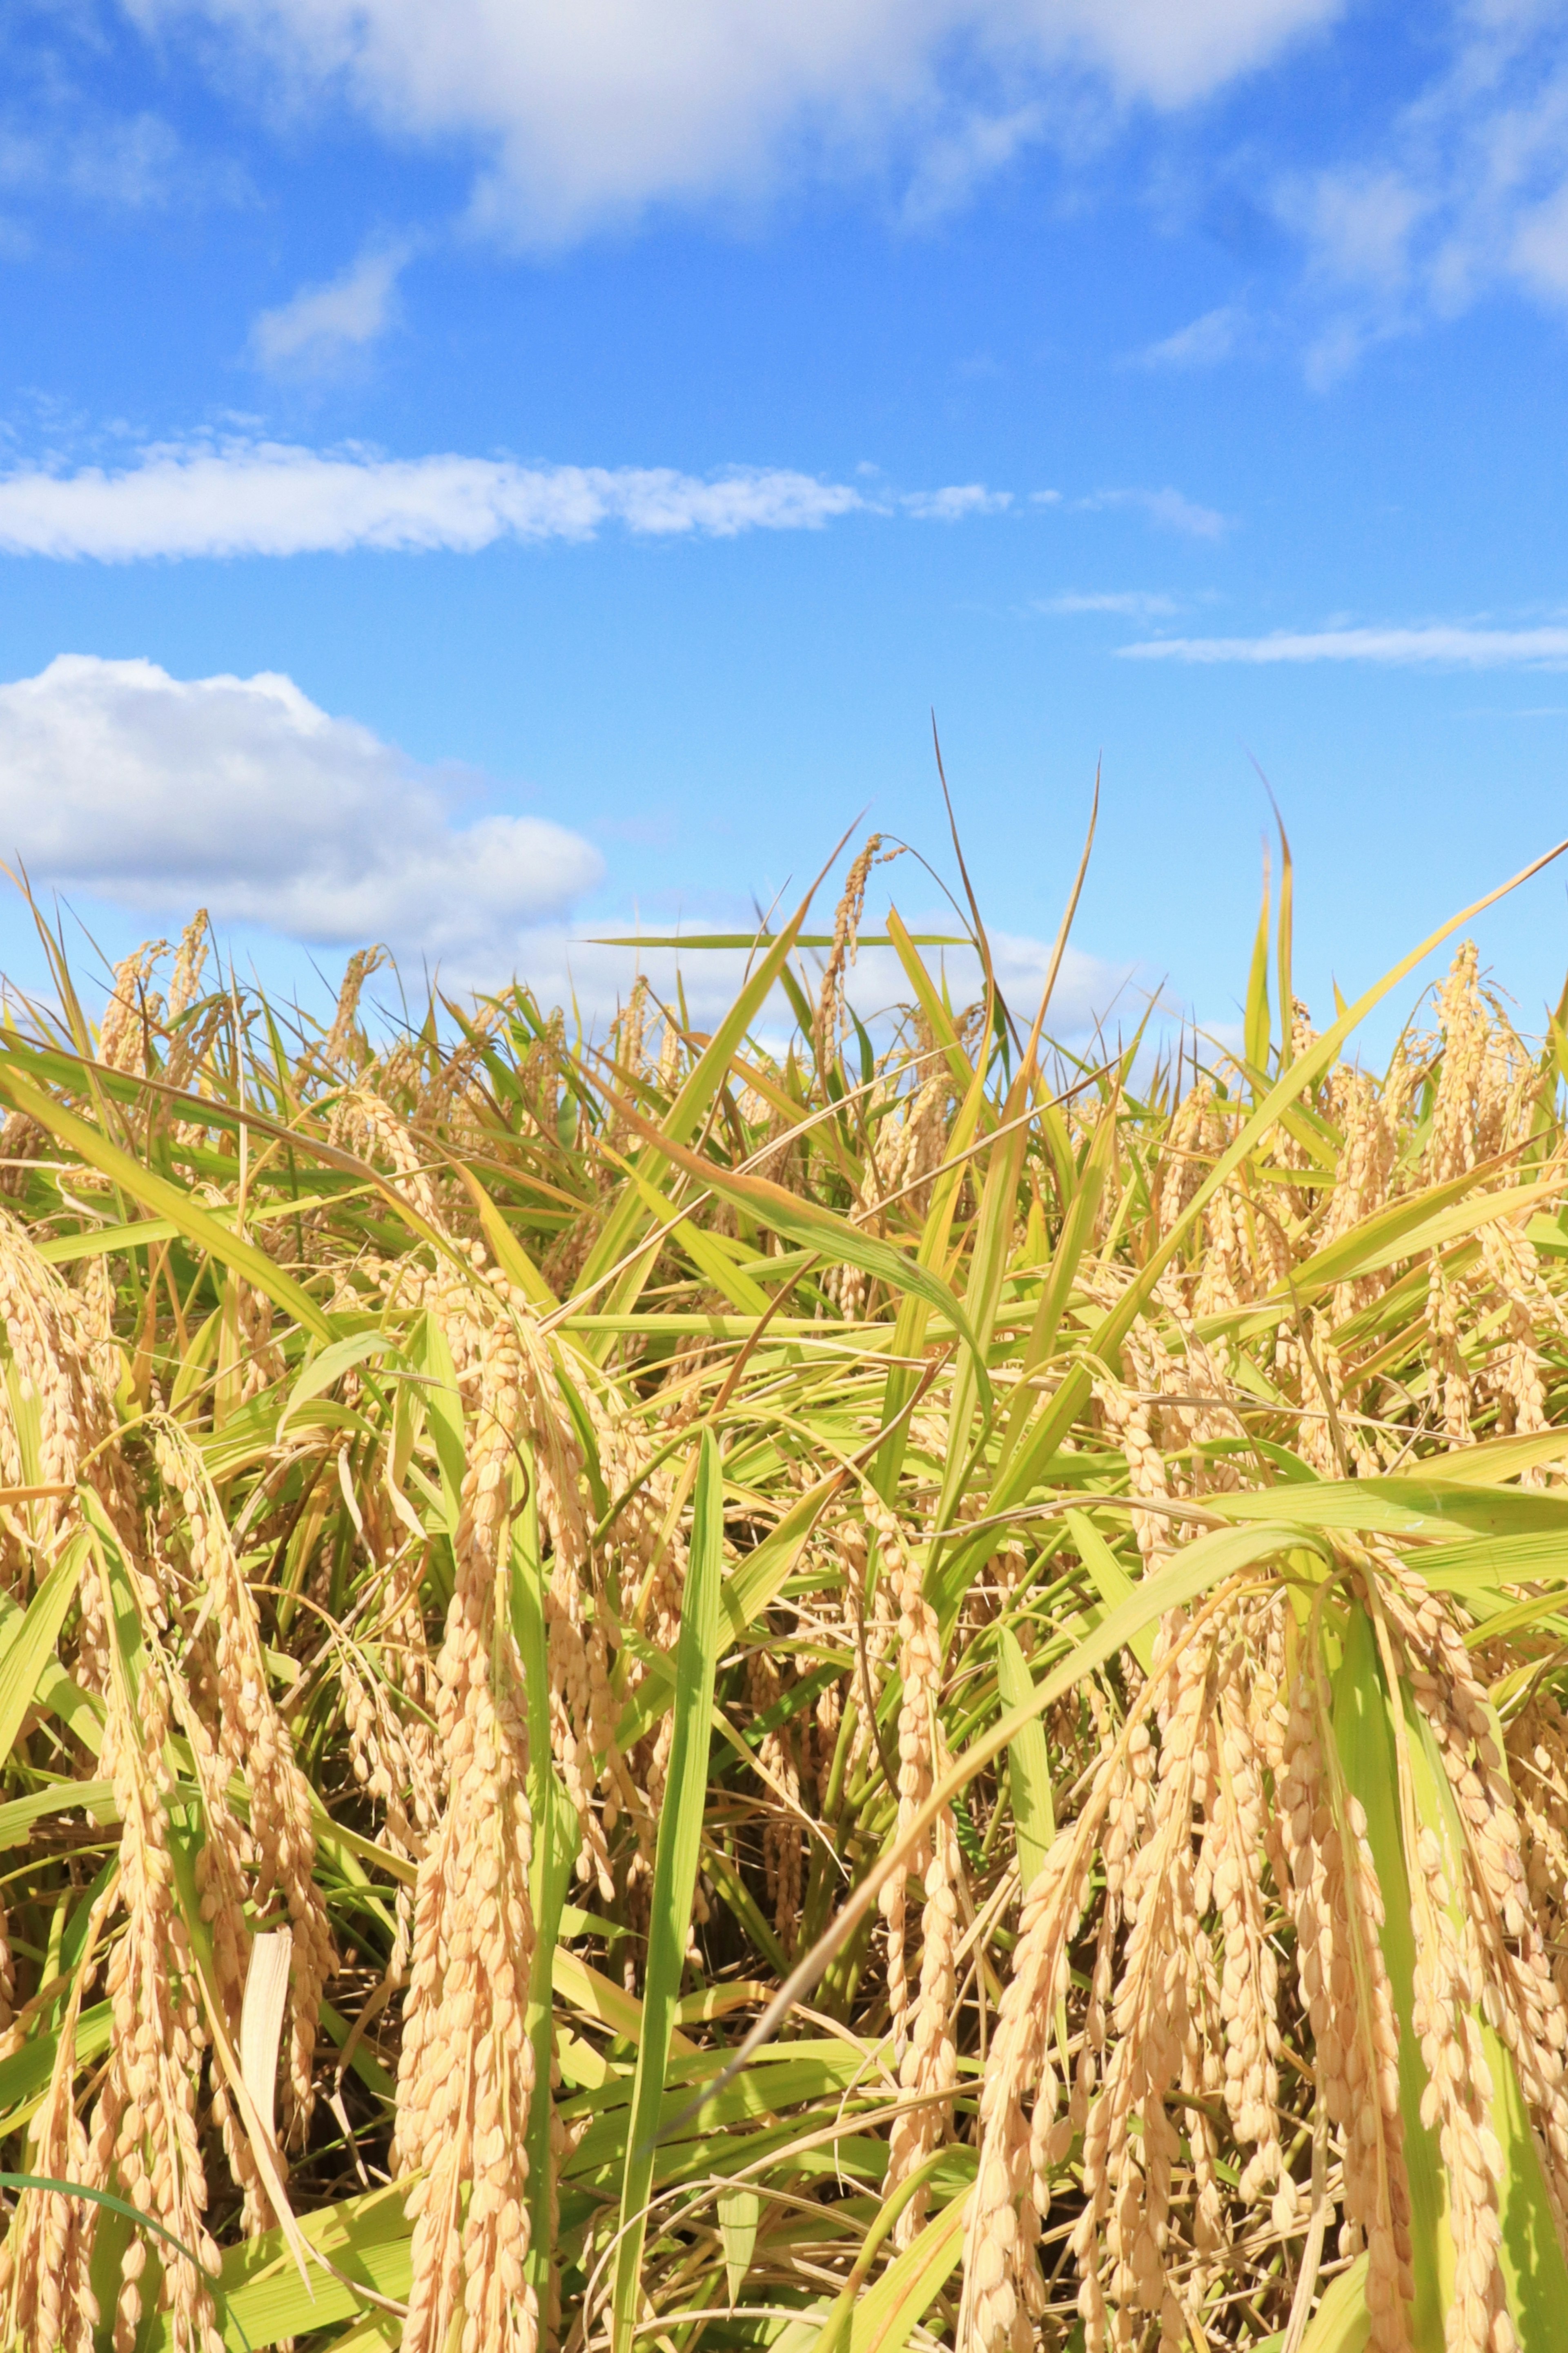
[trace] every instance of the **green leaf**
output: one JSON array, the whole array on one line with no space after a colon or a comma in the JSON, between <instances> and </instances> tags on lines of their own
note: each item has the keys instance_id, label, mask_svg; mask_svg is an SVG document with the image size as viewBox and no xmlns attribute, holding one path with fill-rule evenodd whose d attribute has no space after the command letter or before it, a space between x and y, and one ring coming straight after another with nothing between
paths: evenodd
<instances>
[{"instance_id":1,"label":"green leaf","mask_svg":"<svg viewBox=\"0 0 1568 2353\"><path fill-rule=\"evenodd\" d=\"M1480 2033L1493 2093L1489 2119L1504 2156L1499 2182L1500 2259L1506 2286L1508 2308L1521 2353L1554 2353L1563 2341L1563 2316L1568 2313L1568 2274L1536 2143L1511 2054L1479 2009L1471 2011ZM1434 1832L1443 1851L1443 1870L1451 1891L1465 1887L1465 1833L1452 1789L1428 1722L1408 1692L1405 1703L1416 1812L1421 1824ZM1450 1908L1455 1926L1462 1934L1465 1925L1462 1899L1457 1892Z\"/></svg>"},{"instance_id":2,"label":"green leaf","mask_svg":"<svg viewBox=\"0 0 1568 2353\"><path fill-rule=\"evenodd\" d=\"M1371 2333L1371 2316L1364 2299L1369 2260L1364 2253L1331 2282L1309 2325L1301 2343L1300 2353L1363 2353ZM1256 2353L1279 2353L1285 2343L1283 2331L1259 2344Z\"/></svg>"},{"instance_id":3,"label":"green leaf","mask_svg":"<svg viewBox=\"0 0 1568 2353\"><path fill-rule=\"evenodd\" d=\"M720 2192L717 2203L730 2303L736 2304L752 2263L762 2211L762 2198L756 2189L745 2186Z\"/></svg>"},{"instance_id":4,"label":"green leaf","mask_svg":"<svg viewBox=\"0 0 1568 2353\"><path fill-rule=\"evenodd\" d=\"M1268 1073L1271 1030L1268 989L1270 902L1268 867L1266 849L1262 905L1254 946L1245 1010L1244 1050L1247 1064L1259 1075ZM1288 1032L1289 1025L1289 1007L1285 1008L1283 1018ZM1258 1091L1266 1092L1266 1076Z\"/></svg>"},{"instance_id":5,"label":"green leaf","mask_svg":"<svg viewBox=\"0 0 1568 2353\"><path fill-rule=\"evenodd\" d=\"M1081 1560L1106 1608L1117 1608L1135 1589L1133 1582L1086 1513L1070 1510L1066 1515L1067 1524ZM1153 1662L1153 1633L1146 1628L1134 1636L1129 1644L1146 1675L1152 1669Z\"/></svg>"},{"instance_id":6,"label":"green leaf","mask_svg":"<svg viewBox=\"0 0 1568 2353\"><path fill-rule=\"evenodd\" d=\"M1454 2252L1447 2220L1448 2201L1446 2173L1436 2134L1422 2121L1421 2102L1429 2079L1413 2022L1415 1949L1409 1879L1400 1817L1398 1769L1389 1702L1373 1629L1363 1605L1351 1602L1342 1657L1334 1689L1332 1731L1345 1782L1363 1805L1384 1908L1381 1944L1399 2025L1398 2068L1405 2162L1409 2183L1415 2300L1411 2316L1414 2353L1444 2353L1444 2315L1453 2292Z\"/></svg>"},{"instance_id":7,"label":"green leaf","mask_svg":"<svg viewBox=\"0 0 1568 2353\"><path fill-rule=\"evenodd\" d=\"M662 1134L666 1141L680 1146L695 1133L707 1107L725 1077L744 1038L788 960L809 905L809 895L782 933L773 939L680 1089L665 1119ZM624 1256L646 1220L646 1209L630 1187L626 1187L606 1221L574 1289L579 1293L597 1285L599 1279Z\"/></svg>"},{"instance_id":8,"label":"green leaf","mask_svg":"<svg viewBox=\"0 0 1568 2353\"><path fill-rule=\"evenodd\" d=\"M1110 1611L1035 1689L1032 1704L1041 1713L1121 1647L1130 1647L1135 1636L1171 1609L1186 1604L1227 1577L1280 1553L1304 1547L1303 1532L1279 1524L1258 1528L1215 1531L1198 1538L1170 1557L1155 1575L1141 1581L1123 1602Z\"/></svg>"},{"instance_id":9,"label":"green leaf","mask_svg":"<svg viewBox=\"0 0 1568 2353\"><path fill-rule=\"evenodd\" d=\"M411 2281L412 2226L403 2211L409 2184L393 2184L299 2217L298 2232L346 2276L338 2280L311 2264L309 2286L299 2274L282 2232L274 2230L225 2253L217 2284L218 2315L226 2343L237 2353L248 2345L256 2353L288 2337L310 2334L338 2321L367 2317L374 2309L353 2288L357 2281L384 2298L405 2300ZM173 2353L174 2336L171 2316L163 2314L142 2327L137 2353Z\"/></svg>"},{"instance_id":10,"label":"green leaf","mask_svg":"<svg viewBox=\"0 0 1568 2353\"><path fill-rule=\"evenodd\" d=\"M1453 1482L1401 1476L1338 1482L1305 1482L1266 1490L1205 1496L1204 1508L1230 1521L1268 1517L1292 1521L1302 1529L1363 1529L1405 1536L1450 1534L1455 1528L1469 1528L1477 1536L1501 1536L1568 1530L1568 1493L1488 1487L1466 1488Z\"/></svg>"},{"instance_id":11,"label":"green leaf","mask_svg":"<svg viewBox=\"0 0 1568 2353\"><path fill-rule=\"evenodd\" d=\"M58 1136L89 1164L155 1214L170 1218L180 1235L223 1264L233 1268L301 1325L326 1342L334 1336L329 1318L310 1294L261 1250L196 1205L185 1191L110 1142L99 1130L23 1078L14 1064L0 1051L0 1096Z\"/></svg>"},{"instance_id":12,"label":"green leaf","mask_svg":"<svg viewBox=\"0 0 1568 2353\"><path fill-rule=\"evenodd\" d=\"M933 2218L887 2269L858 2305L851 2322L850 2353L903 2353L911 2334L957 2266L962 2252L970 2192L964 2191Z\"/></svg>"},{"instance_id":13,"label":"green leaf","mask_svg":"<svg viewBox=\"0 0 1568 2353\"><path fill-rule=\"evenodd\" d=\"M311 1356L289 1390L288 1400L276 1427L279 1438L298 1407L324 1394L342 1376L370 1358L398 1353L394 1340L385 1333L369 1329L334 1341Z\"/></svg>"},{"instance_id":14,"label":"green leaf","mask_svg":"<svg viewBox=\"0 0 1568 2353\"><path fill-rule=\"evenodd\" d=\"M612 2306L613 2353L629 2353L636 2321L646 2222L670 2039L679 2000L701 1840L720 1620L720 1592L722 1559L722 1472L712 1432L703 1430L678 1650L673 1737L657 1843L641 2035L628 2123Z\"/></svg>"},{"instance_id":15,"label":"green leaf","mask_svg":"<svg viewBox=\"0 0 1568 2353\"><path fill-rule=\"evenodd\" d=\"M991 1386L977 1337L965 1313L942 1276L904 1251L772 1180L731 1170L689 1150L648 1121L635 1106L605 1087L605 1093L619 1113L658 1151L694 1179L796 1244L866 1272L897 1293L912 1294L944 1316L965 1342L974 1366L974 1378L988 1417L992 1407Z\"/></svg>"},{"instance_id":16,"label":"green leaf","mask_svg":"<svg viewBox=\"0 0 1568 2353\"><path fill-rule=\"evenodd\" d=\"M1010 1783L1021 1888L1026 1892L1037 1877L1055 1833L1054 1806L1045 1729L1037 1715L1022 1727L1009 1746ZM997 1635L998 1683L1002 1704L1009 1710L1023 1706L1034 1698L1034 1684L1023 1651L1011 1630L1003 1626Z\"/></svg>"},{"instance_id":17,"label":"green leaf","mask_svg":"<svg viewBox=\"0 0 1568 2353\"><path fill-rule=\"evenodd\" d=\"M36 1592L0 1659L0 1760L8 1757L51 1663L58 1634L75 1594L89 1551L89 1538L83 1530L68 1539L54 1568Z\"/></svg>"}]
</instances>

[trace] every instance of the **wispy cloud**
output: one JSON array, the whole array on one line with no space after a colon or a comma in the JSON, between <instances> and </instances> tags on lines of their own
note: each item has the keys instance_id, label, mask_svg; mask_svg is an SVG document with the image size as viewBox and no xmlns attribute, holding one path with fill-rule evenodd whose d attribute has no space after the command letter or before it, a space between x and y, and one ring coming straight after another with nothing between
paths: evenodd
<instances>
[{"instance_id":1,"label":"wispy cloud","mask_svg":"<svg viewBox=\"0 0 1568 2353\"><path fill-rule=\"evenodd\" d=\"M78 202L136 210L157 208L167 203L174 191L198 177L185 156L176 133L162 117L150 112L89 122L61 120L36 96L25 114L0 122L0 185L22 192L59 191Z\"/></svg>"},{"instance_id":2,"label":"wispy cloud","mask_svg":"<svg viewBox=\"0 0 1568 2353\"><path fill-rule=\"evenodd\" d=\"M659 203L756 192L803 172L895 166L916 212L939 211L1010 160L1025 142L1071 132L1087 109L1103 116L1133 105L1181 109L1276 58L1293 41L1338 17L1343 0L1194 0L1111 7L1066 0L836 0L836 5L737 9L733 0L686 0L676 13L643 1L563 7L537 0L447 0L437 14L390 0L124 0L129 14L153 29L205 15L232 46L261 56L268 75L331 90L394 138L467 144L479 167L475 216L506 233L541 242L565 239Z\"/></svg>"},{"instance_id":3,"label":"wispy cloud","mask_svg":"<svg viewBox=\"0 0 1568 2353\"><path fill-rule=\"evenodd\" d=\"M1151 344L1135 355L1136 364L1146 368L1178 371L1197 370L1219 364L1235 353L1245 325L1245 315L1238 306L1227 305L1209 310L1180 330Z\"/></svg>"},{"instance_id":4,"label":"wispy cloud","mask_svg":"<svg viewBox=\"0 0 1568 2353\"><path fill-rule=\"evenodd\" d=\"M1160 489L1125 488L1104 490L1090 494L1074 502L1081 512L1125 509L1141 510L1154 525L1197 538L1213 540L1221 537L1228 527L1228 518L1216 511L1195 502L1171 486Z\"/></svg>"},{"instance_id":5,"label":"wispy cloud","mask_svg":"<svg viewBox=\"0 0 1568 2353\"><path fill-rule=\"evenodd\" d=\"M1174 614L1179 608L1176 601L1162 592L1127 591L1070 591L1036 601L1035 610L1055 615L1104 614L1129 619L1152 620Z\"/></svg>"},{"instance_id":6,"label":"wispy cloud","mask_svg":"<svg viewBox=\"0 0 1568 2353\"><path fill-rule=\"evenodd\" d=\"M577 833L534 816L462 813L462 796L448 773L414 762L363 726L320 709L285 675L178 680L152 662L62 655L37 676L0 686L0 855L22 858L35 881L84 891L163 919L205 903L220 921L255 923L306 943L348 944L383 939L404 955L447 958L468 978L510 974L523 931L563 915L602 875L600 854Z\"/></svg>"},{"instance_id":7,"label":"wispy cloud","mask_svg":"<svg viewBox=\"0 0 1568 2353\"><path fill-rule=\"evenodd\" d=\"M1378 130L1367 151L1282 175L1272 192L1275 214L1302 242L1308 263L1307 290L1320 322L1308 353L1310 375L1325 383L1343 373L1370 344L1465 311L1492 289L1512 286L1552 310L1568 306L1568 21L1561 8L1534 0L1489 0L1455 8L1435 30L1441 64L1425 87Z\"/></svg>"},{"instance_id":8,"label":"wispy cloud","mask_svg":"<svg viewBox=\"0 0 1568 2353\"><path fill-rule=\"evenodd\" d=\"M953 522L978 515L991 515L1007 511L1013 504L1012 492L992 491L981 484L952 485L934 491L906 493L898 501L904 511L920 519Z\"/></svg>"},{"instance_id":9,"label":"wispy cloud","mask_svg":"<svg viewBox=\"0 0 1568 2353\"><path fill-rule=\"evenodd\" d=\"M1124 658L1201 664L1242 663L1258 665L1359 662L1401 667L1526 668L1551 669L1568 667L1568 626L1548 626L1512 629L1437 624L1408 628L1340 628L1307 632L1279 631L1258 637L1155 638L1119 649Z\"/></svg>"},{"instance_id":10,"label":"wispy cloud","mask_svg":"<svg viewBox=\"0 0 1568 2353\"><path fill-rule=\"evenodd\" d=\"M290 554L357 549L475 551L500 541L587 541L609 524L637 535L731 537L749 531L816 529L855 512L954 521L1003 509L1011 496L973 484L906 494L862 491L787 469L734 468L705 479L668 469L537 465L451 454L394 459L355 446L326 453L287 444L235 441L151 447L121 471L86 466L69 473L23 469L0 476L0 553L121 562L141 558Z\"/></svg>"},{"instance_id":11,"label":"wispy cloud","mask_svg":"<svg viewBox=\"0 0 1568 2353\"><path fill-rule=\"evenodd\" d=\"M397 283L415 249L409 240L371 247L340 277L323 285L302 289L288 303L261 312L251 330L251 348L264 368L319 370L331 367L377 341L395 322Z\"/></svg>"}]
</instances>

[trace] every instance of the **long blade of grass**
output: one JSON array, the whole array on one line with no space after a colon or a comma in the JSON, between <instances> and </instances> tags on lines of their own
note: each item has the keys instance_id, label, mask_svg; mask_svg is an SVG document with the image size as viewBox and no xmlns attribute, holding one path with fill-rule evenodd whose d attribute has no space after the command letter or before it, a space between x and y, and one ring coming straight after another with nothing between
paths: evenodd
<instances>
[{"instance_id":1,"label":"long blade of grass","mask_svg":"<svg viewBox=\"0 0 1568 2353\"><path fill-rule=\"evenodd\" d=\"M26 1611L12 1620L4 1653L0 1655L0 1760L9 1756L26 1717L54 1661L55 1647L67 1613L74 1599L89 1547L86 1532L79 1532L67 1542L56 1565L34 1596Z\"/></svg>"},{"instance_id":2,"label":"long blade of grass","mask_svg":"<svg viewBox=\"0 0 1568 2353\"><path fill-rule=\"evenodd\" d=\"M704 1816L715 1665L718 1651L722 1552L722 1472L712 1433L703 1430L678 1650L673 1737L656 1851L641 2037L628 2121L611 2304L612 2353L629 2353L637 2320L647 2201L653 2178L670 2037L679 2001Z\"/></svg>"},{"instance_id":3,"label":"long blade of grass","mask_svg":"<svg viewBox=\"0 0 1568 2353\"><path fill-rule=\"evenodd\" d=\"M96 1128L23 1077L10 1060L0 1054L0 1097L48 1130L134 1199L173 1222L175 1230L220 1263L233 1268L297 1322L325 1342L336 1336L331 1320L308 1293L258 1248L207 1214L179 1187L113 1144Z\"/></svg>"}]
</instances>

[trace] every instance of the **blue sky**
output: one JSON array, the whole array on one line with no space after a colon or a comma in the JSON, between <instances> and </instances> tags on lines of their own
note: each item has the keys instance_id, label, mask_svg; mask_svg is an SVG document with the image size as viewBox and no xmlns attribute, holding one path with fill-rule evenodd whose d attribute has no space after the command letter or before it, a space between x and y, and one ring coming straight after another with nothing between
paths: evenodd
<instances>
[{"instance_id":1,"label":"blue sky","mask_svg":"<svg viewBox=\"0 0 1568 2353\"><path fill-rule=\"evenodd\" d=\"M929 733L934 706L975 882L1022 995L1055 926L1101 760L1102 822L1065 1011L1155 985L1209 1023L1233 1020L1256 905L1267 771L1298 854L1299 975L1319 1010L1568 829L1563 327L1568 310L1568 10L1516 0L1418 12L1314 0L14 0L0 26L0 839L116 953L202 902L262 971L290 980L367 936L480 985L510 970L605 1001L618 968L571 943L606 927L729 924L814 871L858 811L952 870ZM1532 1021L1568 966L1568 860L1482 926L1486 953ZM906 862L886 878L906 908L930 913L936 888ZM26 978L37 960L6 912L0 956Z\"/></svg>"}]
</instances>

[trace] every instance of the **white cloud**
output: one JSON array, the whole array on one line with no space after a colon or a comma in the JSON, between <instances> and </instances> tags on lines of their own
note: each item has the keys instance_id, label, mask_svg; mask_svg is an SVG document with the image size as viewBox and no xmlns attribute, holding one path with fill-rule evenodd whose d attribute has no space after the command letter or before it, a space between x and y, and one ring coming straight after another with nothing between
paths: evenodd
<instances>
[{"instance_id":1,"label":"white cloud","mask_svg":"<svg viewBox=\"0 0 1568 2353\"><path fill-rule=\"evenodd\" d=\"M982 484L953 485L932 491L903 494L899 502L905 511L920 519L952 522L976 515L989 515L1005 512L1014 502L1010 492L991 491Z\"/></svg>"},{"instance_id":2,"label":"white cloud","mask_svg":"<svg viewBox=\"0 0 1568 2353\"><path fill-rule=\"evenodd\" d=\"M166 920L205 903L220 922L258 923L305 943L350 945L383 939L405 956L445 960L461 980L510 975L522 930L558 915L601 877L599 853L574 832L538 818L491 814L458 821L450 780L411 761L357 723L328 715L280 674L178 681L150 661L59 656L39 676L0 686L0 856L21 859L35 883L82 891Z\"/></svg>"},{"instance_id":3,"label":"white cloud","mask_svg":"<svg viewBox=\"0 0 1568 2353\"><path fill-rule=\"evenodd\" d=\"M1342 372L1370 343L1464 311L1493 288L1512 285L1552 308L1568 307L1568 16L1552 0L1468 0L1448 17L1442 68L1377 136L1375 153L1345 156L1315 172L1293 174L1279 182L1273 198L1276 213L1304 240L1311 293L1326 312L1309 360L1310 373L1325 381Z\"/></svg>"},{"instance_id":4,"label":"white cloud","mask_svg":"<svg viewBox=\"0 0 1568 2353\"><path fill-rule=\"evenodd\" d=\"M1006 511L1013 496L976 483L903 494L871 486L862 491L786 469L735 468L704 479L668 469L535 465L449 454L398 460L353 446L324 453L292 445L238 440L152 447L121 471L85 467L69 473L23 468L0 476L0 554L104 560L343 553L353 549L475 552L500 541L588 541L608 524L636 535L732 537L750 531L816 529L851 512L950 522Z\"/></svg>"},{"instance_id":5,"label":"white cloud","mask_svg":"<svg viewBox=\"0 0 1568 2353\"><path fill-rule=\"evenodd\" d=\"M471 142L482 159L479 215L536 239L569 237L654 203L765 186L782 168L875 162L897 141L913 142L915 202L931 205L1004 159L1084 90L1169 110L1200 99L1342 13L1336 0L684 0L678 9L636 0L447 0L437 9L426 0L121 0L148 29L200 15L260 63L271 99L286 87L338 92L394 137Z\"/></svg>"},{"instance_id":6,"label":"white cloud","mask_svg":"<svg viewBox=\"0 0 1568 2353\"><path fill-rule=\"evenodd\" d=\"M746 951L605 947L595 941L633 934L637 922L613 918L578 925L541 927L522 937L515 969L543 1004L574 1002L586 1023L602 1023L627 996L637 971L647 974L654 993L666 1002L676 1001L678 973L691 1020L697 1028L713 1024L733 1001L750 963ZM1132 976L1132 966L1119 966L1069 945L1058 979L1048 1027L1057 1038L1080 1038L1110 1012ZM999 986L1016 1019L1032 1020L1049 965L1053 942L993 931L989 935ZM847 976L848 1000L868 1024L910 998L909 983L894 950L863 948ZM930 965L943 967L954 1003L963 1005L981 997L984 986L978 959L968 947L921 950ZM794 1028L794 1017L782 989L763 1007L757 1027L783 1036ZM931 920L902 910L911 930L949 935L959 928L951 912ZM641 928L667 937L674 925L654 925L645 919ZM868 934L881 927L869 914L865 926ZM743 932L743 923L711 926ZM687 930L709 930L709 924L690 922Z\"/></svg>"},{"instance_id":7,"label":"white cloud","mask_svg":"<svg viewBox=\"0 0 1568 2353\"><path fill-rule=\"evenodd\" d=\"M151 448L133 466L114 473L90 466L68 474L21 470L0 477L0 552L118 561L153 556L283 555L357 548L474 551L501 540L585 540L615 522L636 534L731 536L749 530L812 528L874 503L852 489L785 470L736 470L707 480L668 470L542 466L452 455L395 460L353 448L325 454L285 444L234 443Z\"/></svg>"},{"instance_id":8,"label":"white cloud","mask_svg":"<svg viewBox=\"0 0 1568 2353\"><path fill-rule=\"evenodd\" d=\"M1037 602L1037 610L1055 615L1107 614L1131 619L1152 620L1175 613L1179 608L1175 600L1163 593L1137 591L1067 592Z\"/></svg>"},{"instance_id":9,"label":"white cloud","mask_svg":"<svg viewBox=\"0 0 1568 2353\"><path fill-rule=\"evenodd\" d=\"M1091 512L1121 509L1141 510L1153 524L1202 539L1218 539L1228 527L1226 515L1192 501L1172 487L1158 489L1115 489L1098 491L1075 502L1081 511Z\"/></svg>"},{"instance_id":10,"label":"white cloud","mask_svg":"<svg viewBox=\"0 0 1568 2353\"><path fill-rule=\"evenodd\" d=\"M252 328L252 348L262 365L270 369L326 367L378 340L395 322L397 282L411 256L411 247L406 242L373 247L337 279L324 285L302 289L287 303L261 313Z\"/></svg>"},{"instance_id":11,"label":"white cloud","mask_svg":"<svg viewBox=\"0 0 1568 2353\"><path fill-rule=\"evenodd\" d=\"M68 128L51 121L48 107L35 103L0 126L0 185L24 192L56 187L79 201L137 210L161 207L180 185L199 185L202 177L189 167L175 133L162 118L149 112L85 124L79 113Z\"/></svg>"},{"instance_id":12,"label":"white cloud","mask_svg":"<svg viewBox=\"0 0 1568 2353\"><path fill-rule=\"evenodd\" d=\"M1172 334L1146 347L1137 357L1138 364L1153 369L1192 370L1216 365L1233 354L1245 322L1243 312L1237 307L1228 305L1212 309Z\"/></svg>"},{"instance_id":13,"label":"white cloud","mask_svg":"<svg viewBox=\"0 0 1568 2353\"><path fill-rule=\"evenodd\" d=\"M1505 667L1568 668L1568 627L1552 626L1510 629L1449 625L1426 625L1414 628L1337 628L1310 632L1276 632L1258 638L1159 638L1124 647L1119 650L1129 659L1173 660L1187 663L1301 664L1350 661L1408 667L1452 666L1474 669Z\"/></svg>"}]
</instances>

